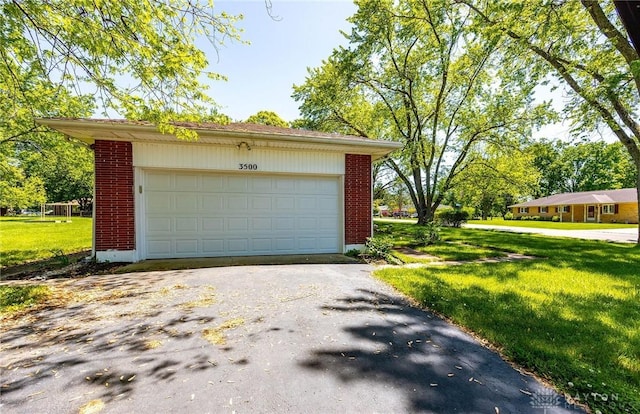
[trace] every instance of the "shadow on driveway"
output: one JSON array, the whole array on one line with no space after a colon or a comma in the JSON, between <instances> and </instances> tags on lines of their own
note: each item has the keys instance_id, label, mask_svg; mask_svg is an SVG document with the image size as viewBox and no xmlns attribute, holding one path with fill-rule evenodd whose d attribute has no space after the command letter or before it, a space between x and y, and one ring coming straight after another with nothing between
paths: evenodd
<instances>
[{"instance_id":1,"label":"shadow on driveway","mask_svg":"<svg viewBox=\"0 0 640 414\"><path fill-rule=\"evenodd\" d=\"M497 354L480 345L475 339L430 313L410 305L385 284L371 277L369 265L291 265L287 266L255 266L98 276L77 280L47 282L58 293L58 303L16 320L4 320L0 329L0 411L20 413L46 412L73 413L92 404L103 407L102 413L209 412L301 412L312 413L385 412L544 413L576 413L564 399L534 379L511 368Z\"/></svg>"}]
</instances>

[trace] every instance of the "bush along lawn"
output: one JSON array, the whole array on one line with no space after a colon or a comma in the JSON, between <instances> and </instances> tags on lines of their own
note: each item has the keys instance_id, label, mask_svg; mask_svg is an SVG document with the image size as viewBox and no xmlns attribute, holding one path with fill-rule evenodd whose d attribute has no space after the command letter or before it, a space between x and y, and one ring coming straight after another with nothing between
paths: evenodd
<instances>
[{"instance_id":1,"label":"bush along lawn","mask_svg":"<svg viewBox=\"0 0 640 414\"><path fill-rule=\"evenodd\" d=\"M479 230L445 228L442 232L443 242L454 242L487 250L519 253L538 257L539 259L485 264L473 263L456 266L412 268L395 267L378 270L375 275L428 307L475 332L492 343L509 359L555 384L557 388L576 400L604 413L640 413L640 246ZM398 244L409 243L412 225L397 223L388 228L386 236Z\"/></svg>"},{"instance_id":2,"label":"bush along lawn","mask_svg":"<svg viewBox=\"0 0 640 414\"><path fill-rule=\"evenodd\" d=\"M54 218L47 217L41 222L39 217L2 217L0 221L0 232L2 236L2 243L0 243L0 267L12 266L33 261L58 257L62 262L67 254L90 249L92 241L92 218L73 217L71 223L61 222L56 223Z\"/></svg>"}]
</instances>

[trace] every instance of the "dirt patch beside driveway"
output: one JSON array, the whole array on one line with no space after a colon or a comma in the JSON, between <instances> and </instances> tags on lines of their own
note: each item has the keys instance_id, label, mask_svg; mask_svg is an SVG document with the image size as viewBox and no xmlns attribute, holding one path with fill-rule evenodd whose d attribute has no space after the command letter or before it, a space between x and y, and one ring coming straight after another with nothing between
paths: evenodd
<instances>
[{"instance_id":1,"label":"dirt patch beside driveway","mask_svg":"<svg viewBox=\"0 0 640 414\"><path fill-rule=\"evenodd\" d=\"M565 400L532 378L517 371L471 337L428 312L412 306L389 287L371 277L372 266L358 265L303 265L236 267L99 276L75 280L47 282L71 296L56 307L44 308L20 320L4 321L0 329L1 411L21 413L45 412L76 413L84 406L110 413L199 412L466 412L539 413L545 407L548 413L575 413Z\"/></svg>"}]
</instances>

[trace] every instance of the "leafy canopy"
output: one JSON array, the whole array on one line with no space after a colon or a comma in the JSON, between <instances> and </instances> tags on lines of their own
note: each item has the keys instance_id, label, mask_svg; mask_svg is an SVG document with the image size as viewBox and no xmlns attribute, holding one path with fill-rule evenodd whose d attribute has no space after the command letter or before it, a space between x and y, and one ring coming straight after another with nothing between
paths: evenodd
<instances>
[{"instance_id":1,"label":"leafy canopy","mask_svg":"<svg viewBox=\"0 0 640 414\"><path fill-rule=\"evenodd\" d=\"M248 119L244 122L266 125L281 127L289 127L289 124L284 120L276 113L272 111L263 110L256 113L248 117Z\"/></svg>"},{"instance_id":2,"label":"leafy canopy","mask_svg":"<svg viewBox=\"0 0 640 414\"><path fill-rule=\"evenodd\" d=\"M239 39L234 24L241 17L214 12L213 1L195 0L138 1L134 0L18 1L0 0L0 143L38 129L34 117L87 116L98 106L134 120L143 119L157 123L163 131L176 133L182 138L193 138L193 133L172 127L167 121L175 119L197 119L212 102L205 93L206 88L199 78L208 65L206 55L196 46L196 38L206 38L216 47L228 39ZM222 79L221 74L205 73L209 78Z\"/></svg>"},{"instance_id":3,"label":"leafy canopy","mask_svg":"<svg viewBox=\"0 0 640 414\"><path fill-rule=\"evenodd\" d=\"M521 67L501 67L499 48L502 39L479 36L474 30L466 8L453 6L446 0L359 0L357 13L349 19L353 24L348 47L336 49L320 68L312 69L304 84L294 87L294 98L301 102L300 110L309 123L321 129L400 141L404 143L404 148L385 161L405 186L418 214L418 222L423 224L432 220L434 212L454 183L454 178L474 160L469 155L488 145L513 145L529 136L531 130L544 120L548 113L544 107L533 107L530 97L533 86L526 79L526 70Z\"/></svg>"}]
</instances>

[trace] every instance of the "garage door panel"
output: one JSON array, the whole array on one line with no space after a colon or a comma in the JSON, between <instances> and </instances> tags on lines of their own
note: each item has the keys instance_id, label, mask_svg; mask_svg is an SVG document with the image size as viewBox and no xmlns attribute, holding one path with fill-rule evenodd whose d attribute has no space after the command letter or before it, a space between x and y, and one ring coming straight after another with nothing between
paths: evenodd
<instances>
[{"instance_id":1,"label":"garage door panel","mask_svg":"<svg viewBox=\"0 0 640 414\"><path fill-rule=\"evenodd\" d=\"M149 213L150 211L149 207L154 206L162 205L167 209L173 210L173 197L172 193L166 192L155 192L147 194L146 213Z\"/></svg>"},{"instance_id":2,"label":"garage door panel","mask_svg":"<svg viewBox=\"0 0 640 414\"><path fill-rule=\"evenodd\" d=\"M172 253L171 242L170 240L154 240L148 242L147 246L149 254L153 257L154 256L166 257Z\"/></svg>"},{"instance_id":3,"label":"garage door panel","mask_svg":"<svg viewBox=\"0 0 640 414\"><path fill-rule=\"evenodd\" d=\"M318 242L317 248L321 251L328 252L332 249L334 248L335 243L335 239L332 237L318 237L317 240L317 244Z\"/></svg>"},{"instance_id":4,"label":"garage door panel","mask_svg":"<svg viewBox=\"0 0 640 414\"><path fill-rule=\"evenodd\" d=\"M193 217L179 217L175 219L176 225L176 232L196 232L198 229L198 219Z\"/></svg>"},{"instance_id":5,"label":"garage door panel","mask_svg":"<svg viewBox=\"0 0 640 414\"><path fill-rule=\"evenodd\" d=\"M330 231L331 227L335 222L337 218L335 217L319 217L318 220L318 227L321 232L324 228L325 230L326 231Z\"/></svg>"},{"instance_id":6,"label":"garage door panel","mask_svg":"<svg viewBox=\"0 0 640 414\"><path fill-rule=\"evenodd\" d=\"M215 218L207 217L202 219L202 228L203 232L220 232L224 230L224 218Z\"/></svg>"},{"instance_id":7,"label":"garage door panel","mask_svg":"<svg viewBox=\"0 0 640 414\"><path fill-rule=\"evenodd\" d=\"M303 231L308 230L313 230L318 229L318 221L316 218L312 217L303 217L298 219L298 229Z\"/></svg>"},{"instance_id":8,"label":"garage door panel","mask_svg":"<svg viewBox=\"0 0 640 414\"><path fill-rule=\"evenodd\" d=\"M338 185L337 181L319 181L318 180L317 185L318 183L316 193L319 194L330 195L334 195L338 193Z\"/></svg>"},{"instance_id":9,"label":"garage door panel","mask_svg":"<svg viewBox=\"0 0 640 414\"><path fill-rule=\"evenodd\" d=\"M298 211L307 210L316 210L317 202L316 198L314 197L301 197L296 200L296 204L295 204Z\"/></svg>"},{"instance_id":10,"label":"garage door panel","mask_svg":"<svg viewBox=\"0 0 640 414\"><path fill-rule=\"evenodd\" d=\"M287 196L289 197L276 197L275 200L275 205L276 209L280 211L291 210L295 210L295 197L291 196Z\"/></svg>"},{"instance_id":11,"label":"garage door panel","mask_svg":"<svg viewBox=\"0 0 640 414\"><path fill-rule=\"evenodd\" d=\"M202 239L202 252L206 255L211 255L213 256L223 254L225 251L224 247L226 242L222 239Z\"/></svg>"},{"instance_id":12,"label":"garage door panel","mask_svg":"<svg viewBox=\"0 0 640 414\"><path fill-rule=\"evenodd\" d=\"M173 190L173 174L169 173L153 172L151 173L147 173L145 183L146 181L146 188L149 190Z\"/></svg>"},{"instance_id":13,"label":"garage door panel","mask_svg":"<svg viewBox=\"0 0 640 414\"><path fill-rule=\"evenodd\" d=\"M205 192L220 192L224 190L226 183L225 177L221 176L203 175L201 178L201 190Z\"/></svg>"},{"instance_id":14,"label":"garage door panel","mask_svg":"<svg viewBox=\"0 0 640 414\"><path fill-rule=\"evenodd\" d=\"M272 193L273 179L266 177L253 177L250 183L250 189L252 193L261 193L270 194Z\"/></svg>"},{"instance_id":15,"label":"garage door panel","mask_svg":"<svg viewBox=\"0 0 640 414\"><path fill-rule=\"evenodd\" d=\"M178 195L174 195L175 199L175 205L177 210L176 214L185 213L194 213L199 210L198 205L198 195L194 194L182 194Z\"/></svg>"},{"instance_id":16,"label":"garage door panel","mask_svg":"<svg viewBox=\"0 0 640 414\"><path fill-rule=\"evenodd\" d=\"M228 218L227 220L228 230L232 232L246 232L248 229L248 219L246 218Z\"/></svg>"},{"instance_id":17,"label":"garage door panel","mask_svg":"<svg viewBox=\"0 0 640 414\"><path fill-rule=\"evenodd\" d=\"M274 221L274 230L279 231L290 231L294 229L295 227L295 221L290 218L276 218Z\"/></svg>"},{"instance_id":18,"label":"garage door panel","mask_svg":"<svg viewBox=\"0 0 640 414\"><path fill-rule=\"evenodd\" d=\"M234 196L229 196L227 199L227 208L231 211L241 211L246 210L248 205L247 200L247 196L243 196L233 195Z\"/></svg>"},{"instance_id":19,"label":"garage door panel","mask_svg":"<svg viewBox=\"0 0 640 414\"><path fill-rule=\"evenodd\" d=\"M221 210L223 207L223 198L218 195L210 195L204 194L206 195L202 195L202 210L206 212L207 211L212 211Z\"/></svg>"},{"instance_id":20,"label":"garage door panel","mask_svg":"<svg viewBox=\"0 0 640 414\"><path fill-rule=\"evenodd\" d=\"M147 258L177 257L228 256L309 253L331 253L340 251L339 179L335 177L301 177L254 175L242 176L214 173L161 172L161 171L146 172L145 211L145 232Z\"/></svg>"},{"instance_id":21,"label":"garage door panel","mask_svg":"<svg viewBox=\"0 0 640 414\"><path fill-rule=\"evenodd\" d=\"M307 251L309 250L313 250L317 248L317 240L314 236L314 238L306 237L302 237L298 238L298 247L303 250Z\"/></svg>"},{"instance_id":22,"label":"garage door panel","mask_svg":"<svg viewBox=\"0 0 640 414\"><path fill-rule=\"evenodd\" d=\"M171 227L172 219L169 217L147 217L147 227L150 231L155 232L171 232Z\"/></svg>"},{"instance_id":23,"label":"garage door panel","mask_svg":"<svg viewBox=\"0 0 640 414\"><path fill-rule=\"evenodd\" d=\"M269 196L252 196L251 199L251 205L253 209L267 210L271 210L272 208L272 198Z\"/></svg>"},{"instance_id":24,"label":"garage door panel","mask_svg":"<svg viewBox=\"0 0 640 414\"><path fill-rule=\"evenodd\" d=\"M247 178L242 176L226 176L227 184L226 191L230 192L243 193L247 193L248 191Z\"/></svg>"},{"instance_id":25,"label":"garage door panel","mask_svg":"<svg viewBox=\"0 0 640 414\"><path fill-rule=\"evenodd\" d=\"M272 240L269 238L255 238L251 240L251 250L254 252L268 252L272 251Z\"/></svg>"},{"instance_id":26,"label":"garage door panel","mask_svg":"<svg viewBox=\"0 0 640 414\"><path fill-rule=\"evenodd\" d=\"M268 217L256 217L258 218L253 218L251 221L251 230L255 232L266 231L272 231L273 229L272 222L272 218Z\"/></svg>"},{"instance_id":27,"label":"garage door panel","mask_svg":"<svg viewBox=\"0 0 640 414\"><path fill-rule=\"evenodd\" d=\"M249 250L248 247L249 246L248 239L230 239L227 244L228 246L228 250L230 253L245 252Z\"/></svg>"},{"instance_id":28,"label":"garage door panel","mask_svg":"<svg viewBox=\"0 0 640 414\"><path fill-rule=\"evenodd\" d=\"M192 175L176 175L175 182L175 190L178 192L188 192L198 190L200 187L200 177Z\"/></svg>"},{"instance_id":29,"label":"garage door panel","mask_svg":"<svg viewBox=\"0 0 640 414\"><path fill-rule=\"evenodd\" d=\"M278 177L280 178L278 178L274 180L275 188L278 192L283 192L294 193L296 189L296 182L294 179L284 178Z\"/></svg>"},{"instance_id":30,"label":"garage door panel","mask_svg":"<svg viewBox=\"0 0 640 414\"><path fill-rule=\"evenodd\" d=\"M317 198L317 206L319 210L329 212L334 212L336 208L337 204L337 198L333 197L321 197Z\"/></svg>"},{"instance_id":31,"label":"garage door panel","mask_svg":"<svg viewBox=\"0 0 640 414\"><path fill-rule=\"evenodd\" d=\"M175 245L176 243L176 252L179 254L189 254L194 252L198 252L198 240L193 239L189 240L183 240L177 239Z\"/></svg>"},{"instance_id":32,"label":"garage door panel","mask_svg":"<svg viewBox=\"0 0 640 414\"><path fill-rule=\"evenodd\" d=\"M284 251L290 251L295 249L296 248L295 239L294 237L291 237L287 238L276 238L274 241L274 250L277 251L283 252Z\"/></svg>"}]
</instances>

